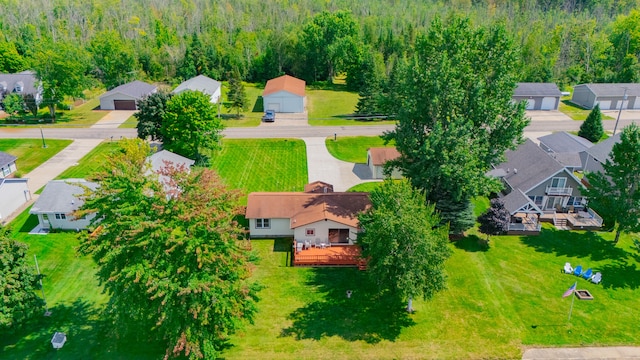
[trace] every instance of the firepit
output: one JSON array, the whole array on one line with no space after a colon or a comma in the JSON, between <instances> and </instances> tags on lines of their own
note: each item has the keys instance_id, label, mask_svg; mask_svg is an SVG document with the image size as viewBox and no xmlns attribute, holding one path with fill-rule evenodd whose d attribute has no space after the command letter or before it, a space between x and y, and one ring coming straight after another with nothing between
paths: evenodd
<instances>
[{"instance_id":1,"label":"firepit","mask_svg":"<svg viewBox=\"0 0 640 360\"><path fill-rule=\"evenodd\" d=\"M593 300L593 297L588 290L575 290L575 295L581 300Z\"/></svg>"}]
</instances>

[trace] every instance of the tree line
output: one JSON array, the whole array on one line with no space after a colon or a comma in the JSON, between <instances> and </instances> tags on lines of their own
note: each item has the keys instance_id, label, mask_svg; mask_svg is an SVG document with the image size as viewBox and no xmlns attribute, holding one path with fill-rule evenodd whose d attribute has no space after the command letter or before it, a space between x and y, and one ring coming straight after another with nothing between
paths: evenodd
<instances>
[{"instance_id":1,"label":"tree line","mask_svg":"<svg viewBox=\"0 0 640 360\"><path fill-rule=\"evenodd\" d=\"M334 2L311 0L253 2L246 0L213 2L168 0L127 2L63 0L53 2L19 1L0 1L3 10L0 19L0 72L13 72L40 67L50 50L64 52L65 47L73 46L76 52L65 60L79 63L73 71L82 71L109 89L135 78L174 83L201 74L224 81L235 71L246 81L262 82L285 73L304 79L308 82L329 81L337 74L344 74L351 89L360 90L372 66L381 76L388 75L397 60L412 54L418 34L424 32L435 16L445 17L454 12L464 12L475 24L484 26L501 21L519 46L519 81L553 81L563 85L584 82L633 82L639 80L640 16L638 0L559 0L515 1L494 0L480 1L460 0L449 2L396 0L388 2L346 0Z\"/></svg>"}]
</instances>

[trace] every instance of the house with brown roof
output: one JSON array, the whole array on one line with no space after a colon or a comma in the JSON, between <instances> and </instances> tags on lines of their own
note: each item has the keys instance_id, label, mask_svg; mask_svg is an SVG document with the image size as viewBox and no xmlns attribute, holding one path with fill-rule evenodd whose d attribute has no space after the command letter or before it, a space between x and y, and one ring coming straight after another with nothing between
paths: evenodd
<instances>
[{"instance_id":1,"label":"house with brown roof","mask_svg":"<svg viewBox=\"0 0 640 360\"><path fill-rule=\"evenodd\" d=\"M284 75L267 81L265 88L262 95L263 98L264 110L272 110L278 113L300 113L305 111L306 105L305 81L288 75Z\"/></svg>"},{"instance_id":2,"label":"house with brown roof","mask_svg":"<svg viewBox=\"0 0 640 360\"><path fill-rule=\"evenodd\" d=\"M386 162L397 159L400 155L400 154L395 147L375 147L367 149L367 165L369 168L373 179L382 179L386 178L384 171L384 166ZM398 179L402 178L402 174L399 169L394 168L390 177L393 179Z\"/></svg>"}]
</instances>

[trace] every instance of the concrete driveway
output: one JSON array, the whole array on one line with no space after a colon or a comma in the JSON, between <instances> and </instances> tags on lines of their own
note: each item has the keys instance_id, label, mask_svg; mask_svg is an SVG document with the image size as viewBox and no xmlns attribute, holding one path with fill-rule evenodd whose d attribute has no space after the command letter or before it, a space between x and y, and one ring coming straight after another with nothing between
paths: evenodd
<instances>
[{"instance_id":1,"label":"concrete driveway","mask_svg":"<svg viewBox=\"0 0 640 360\"><path fill-rule=\"evenodd\" d=\"M545 111L541 110L537 111L528 110L525 115L533 120L531 121L574 121L570 117L563 113L559 111Z\"/></svg>"},{"instance_id":2,"label":"concrete driveway","mask_svg":"<svg viewBox=\"0 0 640 360\"><path fill-rule=\"evenodd\" d=\"M90 127L96 129L94 128L110 129L117 128L137 111L121 110L115 110L111 111L107 114L101 119ZM101 111L99 110L93 110L96 111Z\"/></svg>"},{"instance_id":3,"label":"concrete driveway","mask_svg":"<svg viewBox=\"0 0 640 360\"><path fill-rule=\"evenodd\" d=\"M306 111L302 113L276 113L275 120L274 122L261 122L260 127L268 128L277 127L303 126L308 127L308 114Z\"/></svg>"}]
</instances>

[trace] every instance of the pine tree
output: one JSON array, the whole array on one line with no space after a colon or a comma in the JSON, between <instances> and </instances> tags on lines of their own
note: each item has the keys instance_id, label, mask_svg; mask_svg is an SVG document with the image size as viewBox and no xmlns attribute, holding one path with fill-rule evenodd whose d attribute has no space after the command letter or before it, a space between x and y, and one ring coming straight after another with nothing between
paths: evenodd
<instances>
[{"instance_id":1,"label":"pine tree","mask_svg":"<svg viewBox=\"0 0 640 360\"><path fill-rule=\"evenodd\" d=\"M248 105L248 100L245 89L239 73L236 69L230 76L228 82L229 89L227 95L228 102L225 105L226 108L231 109L236 109L236 115L239 116L240 110L244 110Z\"/></svg>"},{"instance_id":2,"label":"pine tree","mask_svg":"<svg viewBox=\"0 0 640 360\"><path fill-rule=\"evenodd\" d=\"M578 135L594 143L598 142L602 138L604 131L602 121L602 114L599 107L599 104L596 105L593 109L589 114L587 118L582 124L579 131Z\"/></svg>"}]
</instances>

